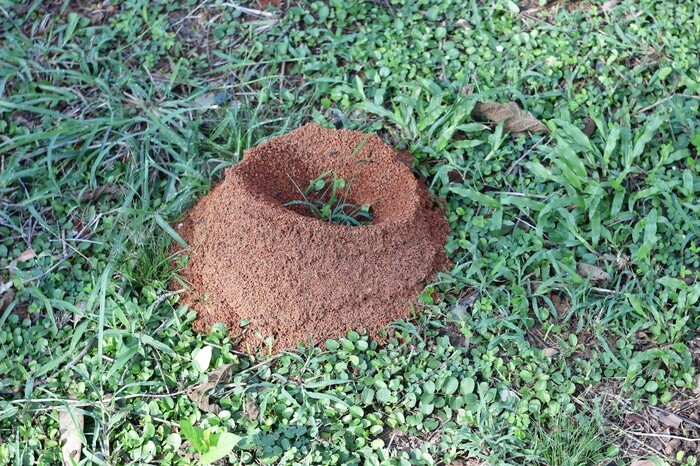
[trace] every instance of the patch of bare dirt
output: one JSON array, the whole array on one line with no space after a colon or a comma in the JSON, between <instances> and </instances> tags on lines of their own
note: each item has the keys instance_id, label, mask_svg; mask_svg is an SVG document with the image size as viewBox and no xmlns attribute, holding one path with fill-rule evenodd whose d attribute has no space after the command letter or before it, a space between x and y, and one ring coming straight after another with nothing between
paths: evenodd
<instances>
[{"instance_id":1,"label":"patch of bare dirt","mask_svg":"<svg viewBox=\"0 0 700 466\"><path fill-rule=\"evenodd\" d=\"M175 226L190 246L186 253L190 259L182 275L191 284L184 300L199 314L194 328L206 332L214 323L225 322L234 333L240 333L239 321L250 321L243 335L242 347L248 350L260 348L267 337L274 336L274 350L289 348L299 343L317 342L344 335L350 329L363 329L373 336L394 319L410 317L410 307L423 288L423 283L448 264L443 247L450 229L443 214L432 202L427 189L400 160L399 154L377 137L354 131L324 129L317 125L307 125L247 151L241 163L227 170L225 180L188 211L182 223ZM299 188L329 169L350 185L348 201L356 205L370 204L375 215L372 225L355 227L332 225L283 206L288 202L300 198Z\"/></svg>"}]
</instances>

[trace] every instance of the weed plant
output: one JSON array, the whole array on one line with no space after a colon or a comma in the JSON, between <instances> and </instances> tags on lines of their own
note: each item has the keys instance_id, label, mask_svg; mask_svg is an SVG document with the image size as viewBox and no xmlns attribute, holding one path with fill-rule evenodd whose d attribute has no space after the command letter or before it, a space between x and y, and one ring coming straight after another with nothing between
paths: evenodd
<instances>
[{"instance_id":1,"label":"weed plant","mask_svg":"<svg viewBox=\"0 0 700 466\"><path fill-rule=\"evenodd\" d=\"M358 206L347 201L350 193L350 187L343 178L338 178L333 171L327 171L309 181L307 188L302 191L294 180L291 181L303 199L286 202L284 207L300 206L306 209L315 218L332 224L350 226L359 226L371 224L374 217L370 205L366 204Z\"/></svg>"}]
</instances>

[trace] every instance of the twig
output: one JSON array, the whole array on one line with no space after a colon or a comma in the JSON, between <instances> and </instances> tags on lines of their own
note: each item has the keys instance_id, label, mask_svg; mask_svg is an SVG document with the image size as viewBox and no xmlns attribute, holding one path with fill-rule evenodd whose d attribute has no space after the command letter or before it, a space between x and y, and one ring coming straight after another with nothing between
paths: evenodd
<instances>
[{"instance_id":1,"label":"twig","mask_svg":"<svg viewBox=\"0 0 700 466\"><path fill-rule=\"evenodd\" d=\"M80 361L87 353L94 344L96 341L96 337L92 337L88 342L86 346L81 351L77 356L66 365L66 369L68 369Z\"/></svg>"},{"instance_id":2,"label":"twig","mask_svg":"<svg viewBox=\"0 0 700 466\"><path fill-rule=\"evenodd\" d=\"M152 305L152 309L154 310L165 300L173 296L175 296L182 293L187 290L183 288L181 288L181 289L169 292L162 295L156 299Z\"/></svg>"},{"instance_id":3,"label":"twig","mask_svg":"<svg viewBox=\"0 0 700 466\"><path fill-rule=\"evenodd\" d=\"M627 437L635 442L639 444L644 448L645 448L652 453L658 456L663 456L663 453L657 449L654 448L631 435L622 429L615 426L612 426L615 431L621 432Z\"/></svg>"},{"instance_id":4,"label":"twig","mask_svg":"<svg viewBox=\"0 0 700 466\"><path fill-rule=\"evenodd\" d=\"M676 97L683 97L696 100L700 100L700 95L691 95L677 94L673 94L666 97L640 110L639 109L639 113L644 113L657 107L667 102Z\"/></svg>"},{"instance_id":5,"label":"twig","mask_svg":"<svg viewBox=\"0 0 700 466\"><path fill-rule=\"evenodd\" d=\"M691 425L697 428L700 428L700 424L699 423L695 422L686 416L679 412L677 413L662 407L655 407L654 409L662 412L668 414L672 415L677 416L681 419L683 423Z\"/></svg>"},{"instance_id":6,"label":"twig","mask_svg":"<svg viewBox=\"0 0 700 466\"><path fill-rule=\"evenodd\" d=\"M171 297L179 294L187 290L183 288L178 290L169 292L162 295L151 305L151 309L154 310L165 300ZM151 337L153 337L169 324L175 317L174 315L166 320L158 327L151 333Z\"/></svg>"},{"instance_id":7,"label":"twig","mask_svg":"<svg viewBox=\"0 0 700 466\"><path fill-rule=\"evenodd\" d=\"M645 437L668 438L681 440L689 442L700 442L700 438L690 438L679 436L669 434L651 433L647 433L631 431L630 430L629 434L642 436Z\"/></svg>"},{"instance_id":8,"label":"twig","mask_svg":"<svg viewBox=\"0 0 700 466\"><path fill-rule=\"evenodd\" d=\"M597 292L605 294L617 294L617 291L609 289L597 287L591 287L591 290Z\"/></svg>"},{"instance_id":9,"label":"twig","mask_svg":"<svg viewBox=\"0 0 700 466\"><path fill-rule=\"evenodd\" d=\"M492 194L505 195L509 195L517 197L530 198L535 199L546 200L550 198L550 196L534 194L530 193L525 193L513 191L509 192L510 191L493 191Z\"/></svg>"},{"instance_id":10,"label":"twig","mask_svg":"<svg viewBox=\"0 0 700 466\"><path fill-rule=\"evenodd\" d=\"M279 15L277 14L249 8L239 5L232 2L224 4L224 6L228 6L240 11L246 14L263 18L274 19L279 19Z\"/></svg>"},{"instance_id":11,"label":"twig","mask_svg":"<svg viewBox=\"0 0 700 466\"><path fill-rule=\"evenodd\" d=\"M543 135L535 144L526 151L523 154L523 155L514 162L513 163L506 172L504 176L508 176L521 161L526 157L542 142L545 137Z\"/></svg>"},{"instance_id":12,"label":"twig","mask_svg":"<svg viewBox=\"0 0 700 466\"><path fill-rule=\"evenodd\" d=\"M174 392L165 393L159 394L144 393L139 393L131 394L123 396L115 396L108 401L120 401L135 398L166 398L175 396L180 395L186 393L186 389L182 389Z\"/></svg>"},{"instance_id":13,"label":"twig","mask_svg":"<svg viewBox=\"0 0 700 466\"><path fill-rule=\"evenodd\" d=\"M162 423L167 424L173 427L178 427L179 429L179 424L165 419L154 416L151 416L152 419L158 422Z\"/></svg>"}]
</instances>

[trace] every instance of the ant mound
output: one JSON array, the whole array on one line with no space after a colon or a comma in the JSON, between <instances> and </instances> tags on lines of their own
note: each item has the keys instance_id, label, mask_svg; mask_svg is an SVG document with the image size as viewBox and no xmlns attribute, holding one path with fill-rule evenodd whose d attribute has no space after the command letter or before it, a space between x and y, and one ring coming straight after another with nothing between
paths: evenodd
<instances>
[{"instance_id":1,"label":"ant mound","mask_svg":"<svg viewBox=\"0 0 700 466\"><path fill-rule=\"evenodd\" d=\"M288 349L300 343L319 342L343 336L350 329L365 329L371 337L393 320L410 317L410 307L423 289L423 283L449 264L443 251L449 227L442 211L433 205L427 189L401 160L402 154L383 143L380 138L355 131L326 129L312 124L275 138L245 152L242 162L226 170L225 179L188 211L179 227L180 233L187 243L189 259L181 275L190 284L183 301L197 312L195 329L207 332L214 323L225 322L235 335L242 333L242 348L251 351L271 343L274 350ZM309 209L295 201L306 198L303 188L329 172L346 183L338 192L345 204L370 206L373 217L370 224L355 226L336 225L312 216ZM241 321L249 322L241 329Z\"/></svg>"}]
</instances>

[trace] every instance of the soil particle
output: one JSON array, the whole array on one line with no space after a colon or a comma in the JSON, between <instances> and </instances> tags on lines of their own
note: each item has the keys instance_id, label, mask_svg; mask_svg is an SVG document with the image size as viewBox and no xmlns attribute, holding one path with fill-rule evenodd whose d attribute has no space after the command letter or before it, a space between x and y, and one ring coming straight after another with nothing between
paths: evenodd
<instances>
[{"instance_id":1,"label":"soil particle","mask_svg":"<svg viewBox=\"0 0 700 466\"><path fill-rule=\"evenodd\" d=\"M410 317L409 302L414 302L426 281L449 264L443 251L449 228L442 211L431 202L428 191L401 160L402 155L376 137L353 131L324 129L317 125L306 125L288 134L274 138L246 152L241 163L226 170L225 179L186 213L179 232L189 245L189 260L182 274L191 286L183 300L199 314L194 324L197 330L208 331L214 323L225 322L237 335L241 319L250 321L242 340L242 348L251 351L261 347L266 336L274 336L274 350L283 350L312 339L316 343L342 336L350 329L365 330L372 336L394 319ZM284 203L301 198L297 186L304 190L308 181L331 169L349 185L348 201L356 205L370 204L375 216L371 225L354 227L333 225L305 215L301 207L285 207Z\"/></svg>"}]
</instances>

